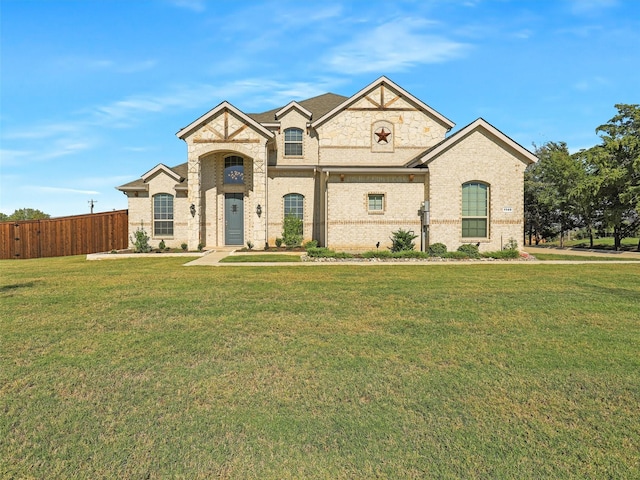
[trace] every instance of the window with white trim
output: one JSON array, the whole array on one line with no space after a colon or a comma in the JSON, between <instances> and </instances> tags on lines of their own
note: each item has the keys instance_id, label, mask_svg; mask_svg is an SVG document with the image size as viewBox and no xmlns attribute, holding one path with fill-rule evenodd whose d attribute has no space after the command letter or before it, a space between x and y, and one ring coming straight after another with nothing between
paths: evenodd
<instances>
[{"instance_id":1,"label":"window with white trim","mask_svg":"<svg viewBox=\"0 0 640 480\"><path fill-rule=\"evenodd\" d=\"M154 236L172 236L174 232L174 199L173 195L163 193L154 195L153 209L154 227Z\"/></svg>"},{"instance_id":2,"label":"window with white trim","mask_svg":"<svg viewBox=\"0 0 640 480\"><path fill-rule=\"evenodd\" d=\"M293 216L303 221L304 207L304 196L300 194L295 193L291 193L284 196L284 216Z\"/></svg>"},{"instance_id":3,"label":"window with white trim","mask_svg":"<svg viewBox=\"0 0 640 480\"><path fill-rule=\"evenodd\" d=\"M489 188L487 184L476 182L469 182L462 185L462 238L488 238L488 219L489 215L488 198Z\"/></svg>"},{"instance_id":4,"label":"window with white trim","mask_svg":"<svg viewBox=\"0 0 640 480\"><path fill-rule=\"evenodd\" d=\"M296 128L289 128L284 131L284 156L303 156L303 130Z\"/></svg>"}]
</instances>

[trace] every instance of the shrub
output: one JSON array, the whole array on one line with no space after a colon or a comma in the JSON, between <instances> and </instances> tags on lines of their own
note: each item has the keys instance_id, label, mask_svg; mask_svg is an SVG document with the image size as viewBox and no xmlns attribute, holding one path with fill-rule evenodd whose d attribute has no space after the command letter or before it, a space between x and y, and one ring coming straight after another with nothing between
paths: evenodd
<instances>
[{"instance_id":1,"label":"shrub","mask_svg":"<svg viewBox=\"0 0 640 480\"><path fill-rule=\"evenodd\" d=\"M343 252L335 252L335 251L325 247L312 247L307 249L307 256L315 258L352 258L353 255Z\"/></svg>"},{"instance_id":2,"label":"shrub","mask_svg":"<svg viewBox=\"0 0 640 480\"><path fill-rule=\"evenodd\" d=\"M150 238L147 234L143 227L139 227L130 239L134 246L134 253L147 253L151 251L151 247L149 243Z\"/></svg>"},{"instance_id":3,"label":"shrub","mask_svg":"<svg viewBox=\"0 0 640 480\"><path fill-rule=\"evenodd\" d=\"M311 241L308 241L302 246L306 249L304 250L308 250L310 248L315 248L318 246L318 242L315 240L309 240Z\"/></svg>"},{"instance_id":4,"label":"shrub","mask_svg":"<svg viewBox=\"0 0 640 480\"><path fill-rule=\"evenodd\" d=\"M182 250L185 251L186 251L188 247L187 243L182 243L181 246Z\"/></svg>"},{"instance_id":5,"label":"shrub","mask_svg":"<svg viewBox=\"0 0 640 480\"><path fill-rule=\"evenodd\" d=\"M204 244L203 243L199 243L197 246L197 250L200 252L202 252L203 248L204 248Z\"/></svg>"},{"instance_id":6,"label":"shrub","mask_svg":"<svg viewBox=\"0 0 640 480\"><path fill-rule=\"evenodd\" d=\"M457 251L453 252L448 252L441 256L445 257L443 258L458 259L466 259L470 258L468 253L463 251Z\"/></svg>"},{"instance_id":7,"label":"shrub","mask_svg":"<svg viewBox=\"0 0 640 480\"><path fill-rule=\"evenodd\" d=\"M251 240L247 240L247 242L246 243L249 250L252 250L254 246L253 242Z\"/></svg>"},{"instance_id":8,"label":"shrub","mask_svg":"<svg viewBox=\"0 0 640 480\"><path fill-rule=\"evenodd\" d=\"M463 244L458 247L457 251L465 253L470 258L480 258L479 247L475 244Z\"/></svg>"},{"instance_id":9,"label":"shrub","mask_svg":"<svg viewBox=\"0 0 640 480\"><path fill-rule=\"evenodd\" d=\"M422 259L427 258L429 257L428 253L414 250L407 250L403 251L392 253L392 258L417 258Z\"/></svg>"},{"instance_id":10,"label":"shrub","mask_svg":"<svg viewBox=\"0 0 640 480\"><path fill-rule=\"evenodd\" d=\"M430 244L428 251L429 255L432 256L440 257L444 256L447 252L447 248L445 244L441 243L435 243L431 245Z\"/></svg>"},{"instance_id":11,"label":"shrub","mask_svg":"<svg viewBox=\"0 0 640 480\"><path fill-rule=\"evenodd\" d=\"M283 228L282 237L284 244L288 247L296 247L300 245L302 241L303 228L303 224L302 220L292 215L287 215L284 220Z\"/></svg>"},{"instance_id":12,"label":"shrub","mask_svg":"<svg viewBox=\"0 0 640 480\"><path fill-rule=\"evenodd\" d=\"M166 245L164 240L161 240L158 247L160 250L164 250L166 249Z\"/></svg>"},{"instance_id":13,"label":"shrub","mask_svg":"<svg viewBox=\"0 0 640 480\"><path fill-rule=\"evenodd\" d=\"M393 253L392 255L391 251L385 250L371 250L373 251L369 251L362 253L362 257L367 259L374 258L392 258Z\"/></svg>"},{"instance_id":14,"label":"shrub","mask_svg":"<svg viewBox=\"0 0 640 480\"><path fill-rule=\"evenodd\" d=\"M512 238L510 238L506 245L505 244L503 250L518 250L518 243L516 239Z\"/></svg>"},{"instance_id":15,"label":"shrub","mask_svg":"<svg viewBox=\"0 0 640 480\"><path fill-rule=\"evenodd\" d=\"M513 249L504 250L491 252L483 252L481 255L486 258L503 259L515 259L519 258L520 254L518 250Z\"/></svg>"},{"instance_id":16,"label":"shrub","mask_svg":"<svg viewBox=\"0 0 640 480\"><path fill-rule=\"evenodd\" d=\"M283 239L279 237L278 236L275 240L275 244L278 248L282 246L283 242Z\"/></svg>"},{"instance_id":17,"label":"shrub","mask_svg":"<svg viewBox=\"0 0 640 480\"><path fill-rule=\"evenodd\" d=\"M392 242L392 246L390 248L391 252L396 252L414 250L415 246L413 240L418 237L410 230L406 231L402 229L397 230L399 231L392 232L392 236L390 238Z\"/></svg>"}]
</instances>

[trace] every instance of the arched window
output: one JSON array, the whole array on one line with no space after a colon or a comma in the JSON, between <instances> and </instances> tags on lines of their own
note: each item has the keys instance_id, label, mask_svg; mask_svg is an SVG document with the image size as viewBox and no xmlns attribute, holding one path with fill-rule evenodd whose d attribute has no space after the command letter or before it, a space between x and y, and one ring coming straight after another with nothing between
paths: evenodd
<instances>
[{"instance_id":1,"label":"arched window","mask_svg":"<svg viewBox=\"0 0 640 480\"><path fill-rule=\"evenodd\" d=\"M284 196L284 216L293 216L303 221L304 209L303 211L304 196L300 194L295 193L291 193Z\"/></svg>"},{"instance_id":2,"label":"arched window","mask_svg":"<svg viewBox=\"0 0 640 480\"><path fill-rule=\"evenodd\" d=\"M303 130L296 128L290 128L285 130L284 135L285 133L284 156L303 156Z\"/></svg>"},{"instance_id":3,"label":"arched window","mask_svg":"<svg viewBox=\"0 0 640 480\"><path fill-rule=\"evenodd\" d=\"M488 238L488 229L489 207L488 198L489 188L487 184L476 182L469 182L462 185L462 238Z\"/></svg>"},{"instance_id":4,"label":"arched window","mask_svg":"<svg viewBox=\"0 0 640 480\"><path fill-rule=\"evenodd\" d=\"M244 184L244 165L243 158L238 156L229 156L225 158L224 179L224 184Z\"/></svg>"},{"instance_id":5,"label":"arched window","mask_svg":"<svg viewBox=\"0 0 640 480\"><path fill-rule=\"evenodd\" d=\"M153 209L154 227L154 236L172 236L174 232L174 198L171 194L162 193L154 195Z\"/></svg>"}]
</instances>

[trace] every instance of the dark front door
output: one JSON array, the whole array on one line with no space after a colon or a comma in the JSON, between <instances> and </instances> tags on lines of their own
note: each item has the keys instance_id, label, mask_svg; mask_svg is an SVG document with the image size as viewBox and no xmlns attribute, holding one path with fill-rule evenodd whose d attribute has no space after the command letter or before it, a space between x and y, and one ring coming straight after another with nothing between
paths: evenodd
<instances>
[{"instance_id":1,"label":"dark front door","mask_svg":"<svg viewBox=\"0 0 640 480\"><path fill-rule=\"evenodd\" d=\"M225 196L225 245L244 245L244 222L243 193L227 193Z\"/></svg>"}]
</instances>

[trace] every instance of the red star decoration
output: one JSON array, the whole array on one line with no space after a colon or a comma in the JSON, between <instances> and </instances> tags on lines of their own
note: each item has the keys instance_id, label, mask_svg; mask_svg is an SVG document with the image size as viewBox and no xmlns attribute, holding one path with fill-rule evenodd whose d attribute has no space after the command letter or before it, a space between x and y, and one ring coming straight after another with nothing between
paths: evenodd
<instances>
[{"instance_id":1,"label":"red star decoration","mask_svg":"<svg viewBox=\"0 0 640 480\"><path fill-rule=\"evenodd\" d=\"M380 130L375 132L375 135L378 137L377 142L379 143L383 142L388 143L389 141L388 137L391 135L391 132L386 130L383 126Z\"/></svg>"}]
</instances>

